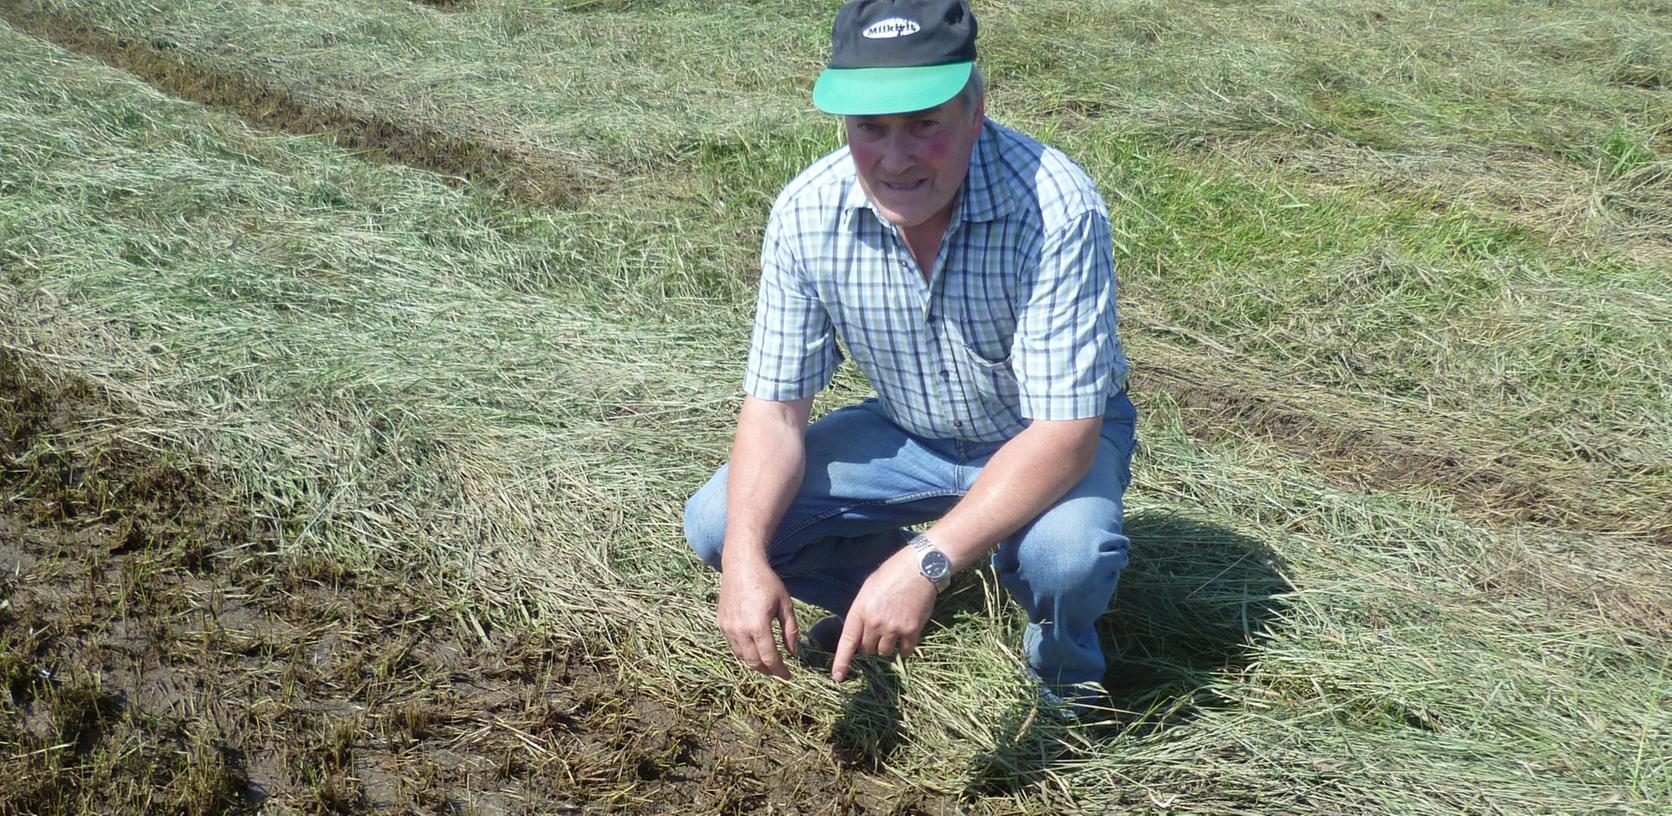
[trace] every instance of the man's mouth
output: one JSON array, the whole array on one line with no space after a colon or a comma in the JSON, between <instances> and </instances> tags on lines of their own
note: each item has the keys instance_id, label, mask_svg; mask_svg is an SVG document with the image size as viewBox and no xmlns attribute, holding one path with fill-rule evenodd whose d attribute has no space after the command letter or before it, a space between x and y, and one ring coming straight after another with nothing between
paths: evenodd
<instances>
[{"instance_id":1,"label":"man's mouth","mask_svg":"<svg viewBox=\"0 0 1672 816\"><path fill-rule=\"evenodd\" d=\"M899 183L884 181L883 186L892 191L899 192L910 192L918 189L926 183L927 179L919 179L915 181Z\"/></svg>"}]
</instances>

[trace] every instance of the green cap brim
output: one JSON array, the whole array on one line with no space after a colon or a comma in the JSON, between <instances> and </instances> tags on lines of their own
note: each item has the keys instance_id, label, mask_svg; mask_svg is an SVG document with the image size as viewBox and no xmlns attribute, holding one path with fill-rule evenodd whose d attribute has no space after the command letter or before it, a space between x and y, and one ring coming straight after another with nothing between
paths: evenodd
<instances>
[{"instance_id":1,"label":"green cap brim","mask_svg":"<svg viewBox=\"0 0 1672 816\"><path fill-rule=\"evenodd\" d=\"M841 115L884 115L906 113L932 108L945 102L960 92L968 82L973 62L928 66L827 69L816 80L813 90L813 103L826 113Z\"/></svg>"}]
</instances>

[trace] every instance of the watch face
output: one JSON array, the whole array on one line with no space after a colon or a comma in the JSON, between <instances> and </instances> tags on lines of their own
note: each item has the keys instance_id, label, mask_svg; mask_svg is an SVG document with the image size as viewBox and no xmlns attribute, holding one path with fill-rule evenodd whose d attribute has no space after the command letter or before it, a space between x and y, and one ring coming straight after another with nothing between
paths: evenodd
<instances>
[{"instance_id":1,"label":"watch face","mask_svg":"<svg viewBox=\"0 0 1672 816\"><path fill-rule=\"evenodd\" d=\"M922 555L920 562L920 570L925 577L938 582L947 576L950 570L950 564L946 555L937 550L932 550Z\"/></svg>"}]
</instances>

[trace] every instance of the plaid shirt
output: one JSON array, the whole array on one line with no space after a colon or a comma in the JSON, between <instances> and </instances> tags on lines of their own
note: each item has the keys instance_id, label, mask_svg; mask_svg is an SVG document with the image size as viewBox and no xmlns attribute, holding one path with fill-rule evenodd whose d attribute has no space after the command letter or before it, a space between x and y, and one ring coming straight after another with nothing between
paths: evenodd
<instances>
[{"instance_id":1,"label":"plaid shirt","mask_svg":"<svg viewBox=\"0 0 1672 816\"><path fill-rule=\"evenodd\" d=\"M763 244L760 290L744 389L757 398L782 401L810 397L828 385L841 358L837 337L869 380L890 417L907 432L926 438L997 442L1016 436L1032 419L1061 420L1102 416L1106 401L1124 388L1129 367L1116 332L1116 289L1107 209L1088 176L1062 153L989 120L977 140L966 177L928 284L895 227L871 208L845 146L815 163L784 188L772 209Z\"/></svg>"}]
</instances>

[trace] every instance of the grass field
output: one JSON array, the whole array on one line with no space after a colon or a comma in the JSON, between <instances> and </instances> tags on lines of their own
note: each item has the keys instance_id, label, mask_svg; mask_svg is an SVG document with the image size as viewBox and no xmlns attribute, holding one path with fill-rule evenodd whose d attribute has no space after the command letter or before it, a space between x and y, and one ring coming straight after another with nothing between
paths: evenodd
<instances>
[{"instance_id":1,"label":"grass field","mask_svg":"<svg viewBox=\"0 0 1672 816\"><path fill-rule=\"evenodd\" d=\"M1020 612L979 572L962 577L937 614L921 657L840 688L808 670L780 684L733 664L711 619L716 580L683 547L679 507L726 455L752 306L754 254L771 196L839 135L807 102L834 4L490 0L432 5L395 0L0 0L0 370L7 427L0 664L12 694L0 697L0 812L770 812L1663 813L1672 807L1672 39L1672 10L1659 3L977 2L993 115L1062 147L1090 170L1111 206L1141 442L1128 504L1135 560L1105 621L1114 721L1072 729L1036 716L1017 670ZM846 370L819 410L863 396L865 382Z\"/></svg>"}]
</instances>

